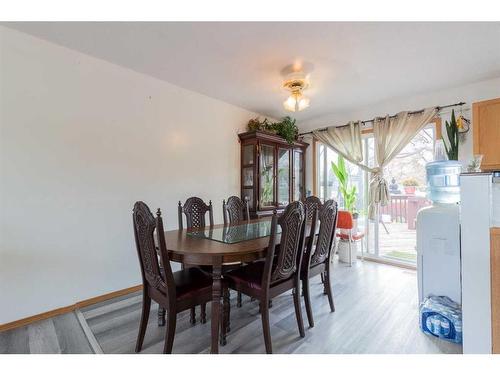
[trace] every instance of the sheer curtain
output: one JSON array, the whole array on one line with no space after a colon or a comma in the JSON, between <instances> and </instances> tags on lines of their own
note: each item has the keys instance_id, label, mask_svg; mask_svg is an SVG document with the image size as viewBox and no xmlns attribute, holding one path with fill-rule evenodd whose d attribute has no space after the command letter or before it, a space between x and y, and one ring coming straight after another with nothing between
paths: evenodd
<instances>
[{"instance_id":1,"label":"sheer curtain","mask_svg":"<svg viewBox=\"0 0 500 375\"><path fill-rule=\"evenodd\" d=\"M369 192L369 215L372 220L375 216L375 208L379 205L387 205L389 198L389 193L386 181L383 174L383 169L417 134L423 128L437 115L439 109L432 107L415 113L411 113L407 111L401 112L394 116L388 116L381 118L374 118L373 123L373 128L375 147L376 165L373 169L363 163L363 158L361 136L361 122L350 122L348 126L336 127L331 127L321 131L313 131L314 137L340 154L348 160L363 169L371 173Z\"/></svg>"},{"instance_id":2,"label":"sheer curtain","mask_svg":"<svg viewBox=\"0 0 500 375\"><path fill-rule=\"evenodd\" d=\"M313 131L313 136L318 140L334 149L338 153L348 160L355 164L359 165L363 160L361 133L361 122L350 122L347 126L333 127L329 127L325 130L320 131L316 130Z\"/></svg>"}]
</instances>

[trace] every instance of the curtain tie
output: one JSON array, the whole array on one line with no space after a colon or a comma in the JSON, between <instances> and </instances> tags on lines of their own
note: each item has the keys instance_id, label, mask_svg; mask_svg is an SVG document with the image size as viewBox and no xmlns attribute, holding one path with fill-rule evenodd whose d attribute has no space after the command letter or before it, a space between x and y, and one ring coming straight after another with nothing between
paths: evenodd
<instances>
[{"instance_id":1,"label":"curtain tie","mask_svg":"<svg viewBox=\"0 0 500 375\"><path fill-rule=\"evenodd\" d=\"M383 172L383 168L377 167L372 170L372 176L370 181L369 200L369 218L374 220L375 216L375 209L378 204L382 206L388 205L389 197L389 192L387 182L384 177Z\"/></svg>"}]
</instances>

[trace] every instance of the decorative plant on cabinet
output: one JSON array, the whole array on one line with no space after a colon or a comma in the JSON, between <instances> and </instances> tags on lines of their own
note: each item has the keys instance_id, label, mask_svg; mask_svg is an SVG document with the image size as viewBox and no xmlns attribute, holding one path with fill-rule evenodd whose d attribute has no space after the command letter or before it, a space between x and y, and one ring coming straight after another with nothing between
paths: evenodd
<instances>
[{"instance_id":1,"label":"decorative plant on cabinet","mask_svg":"<svg viewBox=\"0 0 500 375\"><path fill-rule=\"evenodd\" d=\"M285 116L281 121L272 123L266 118L264 120L260 121L258 117L250 120L247 125L247 131L254 131L258 130L265 131L278 135L286 140L288 144L292 145L298 138L298 128L296 125L296 120L291 118L290 116Z\"/></svg>"}]
</instances>

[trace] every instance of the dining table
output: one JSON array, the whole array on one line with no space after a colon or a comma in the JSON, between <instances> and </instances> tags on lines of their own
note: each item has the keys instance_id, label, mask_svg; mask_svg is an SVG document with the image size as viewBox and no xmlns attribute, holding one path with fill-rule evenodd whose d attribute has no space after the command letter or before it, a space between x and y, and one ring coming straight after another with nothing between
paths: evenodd
<instances>
[{"instance_id":1,"label":"dining table","mask_svg":"<svg viewBox=\"0 0 500 375\"><path fill-rule=\"evenodd\" d=\"M219 335L221 323L223 266L252 262L261 259L265 258L269 242L269 238L271 231L271 217L266 217L229 225L220 224L201 228L181 229L166 231L164 234L170 260L191 266L208 266L212 267L211 336L211 353L216 355L219 351ZM280 225L277 226L276 245L280 242L281 232ZM306 231L307 237L311 227L307 225Z\"/></svg>"},{"instance_id":2,"label":"dining table","mask_svg":"<svg viewBox=\"0 0 500 375\"><path fill-rule=\"evenodd\" d=\"M182 229L166 231L165 238L170 260L192 266L212 266L212 293L211 334L211 353L216 354L219 350L219 333L221 317L222 279L223 266L251 262L265 257L269 241L271 226L271 221L269 217L247 221L243 223L231 225L216 225L203 228ZM278 234L277 242L280 236Z\"/></svg>"}]
</instances>

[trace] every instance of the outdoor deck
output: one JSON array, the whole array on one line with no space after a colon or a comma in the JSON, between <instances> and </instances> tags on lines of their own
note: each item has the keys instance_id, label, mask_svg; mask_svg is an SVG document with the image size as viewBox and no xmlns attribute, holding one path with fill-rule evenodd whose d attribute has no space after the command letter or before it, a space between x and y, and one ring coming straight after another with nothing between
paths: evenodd
<instances>
[{"instance_id":1,"label":"outdoor deck","mask_svg":"<svg viewBox=\"0 0 500 375\"><path fill-rule=\"evenodd\" d=\"M389 233L387 233L381 223L379 227L379 235L380 239L379 254L380 256L407 262L416 262L416 233L415 229L408 229L408 223L391 222L393 223L384 223ZM370 243L368 251L369 254L374 254L373 224L371 224L369 238ZM365 252L367 252L367 248L365 245ZM359 230L363 230L363 228L359 228Z\"/></svg>"},{"instance_id":2,"label":"outdoor deck","mask_svg":"<svg viewBox=\"0 0 500 375\"><path fill-rule=\"evenodd\" d=\"M388 235L381 224L379 233L380 239L380 244L379 251L381 256L394 258L401 260L415 262L416 260L416 230L412 229L408 229L408 223L386 223L385 224L389 233Z\"/></svg>"}]
</instances>

